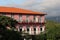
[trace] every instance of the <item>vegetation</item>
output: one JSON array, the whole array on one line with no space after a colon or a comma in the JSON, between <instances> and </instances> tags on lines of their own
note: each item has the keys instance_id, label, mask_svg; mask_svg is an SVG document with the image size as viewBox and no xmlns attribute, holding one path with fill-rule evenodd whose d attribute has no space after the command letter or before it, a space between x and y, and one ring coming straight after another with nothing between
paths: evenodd
<instances>
[{"instance_id":1,"label":"vegetation","mask_svg":"<svg viewBox=\"0 0 60 40\"><path fill-rule=\"evenodd\" d=\"M51 21L47 21L46 28L46 35L48 40L60 40L60 30L59 32L60 28L60 23L55 22Z\"/></svg>"},{"instance_id":2,"label":"vegetation","mask_svg":"<svg viewBox=\"0 0 60 40\"><path fill-rule=\"evenodd\" d=\"M60 40L60 23L59 23L52 21L47 21L46 25L46 29L45 33L41 33L40 35L36 36L34 36L34 40Z\"/></svg>"},{"instance_id":3,"label":"vegetation","mask_svg":"<svg viewBox=\"0 0 60 40\"><path fill-rule=\"evenodd\" d=\"M21 33L18 32L13 30L8 30L7 27L10 27L11 29L15 28L15 27L18 22L15 20L9 17L4 16L0 16L0 40L23 40L23 38L21 34ZM47 21L46 25L46 29L45 33L41 33L40 35L33 36L29 36L27 33L26 36L24 36L27 40L31 38L34 40L60 40L60 23L59 23L52 21Z\"/></svg>"},{"instance_id":4,"label":"vegetation","mask_svg":"<svg viewBox=\"0 0 60 40\"><path fill-rule=\"evenodd\" d=\"M13 31L9 30L3 30L5 31L0 31L0 40L22 40L23 39L19 32L15 31L11 30Z\"/></svg>"},{"instance_id":5,"label":"vegetation","mask_svg":"<svg viewBox=\"0 0 60 40\"><path fill-rule=\"evenodd\" d=\"M22 34L16 31L7 29L8 26L10 29L16 28L15 27L18 22L15 20L9 17L4 16L0 16L0 40L22 40L23 39L21 35Z\"/></svg>"},{"instance_id":6,"label":"vegetation","mask_svg":"<svg viewBox=\"0 0 60 40\"><path fill-rule=\"evenodd\" d=\"M12 28L10 27L15 27L18 22L15 20L9 17L5 16L0 16L0 25L1 27L0 26L0 30L2 26L4 28L9 27Z\"/></svg>"}]
</instances>

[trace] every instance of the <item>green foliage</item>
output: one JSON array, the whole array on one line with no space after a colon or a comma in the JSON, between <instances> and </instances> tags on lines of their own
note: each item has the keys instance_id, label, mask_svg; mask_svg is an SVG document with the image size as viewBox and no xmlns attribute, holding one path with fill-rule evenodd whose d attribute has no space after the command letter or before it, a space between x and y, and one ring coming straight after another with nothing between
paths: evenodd
<instances>
[{"instance_id":1,"label":"green foliage","mask_svg":"<svg viewBox=\"0 0 60 40\"><path fill-rule=\"evenodd\" d=\"M60 28L60 23L55 22L51 21L47 21L46 27L47 39L50 40L56 40L60 39L60 30L59 32Z\"/></svg>"},{"instance_id":2,"label":"green foliage","mask_svg":"<svg viewBox=\"0 0 60 40\"><path fill-rule=\"evenodd\" d=\"M15 27L18 22L15 20L9 17L4 16L0 16L0 40L22 40L23 39L21 35L22 34L18 32L13 30L9 30L6 28L7 26L11 28L15 28Z\"/></svg>"},{"instance_id":3,"label":"green foliage","mask_svg":"<svg viewBox=\"0 0 60 40\"><path fill-rule=\"evenodd\" d=\"M11 27L15 27L18 22L15 20L9 17L5 16L0 16L0 26L1 26L4 28L8 27L7 26ZM2 27L0 27L0 28L1 28Z\"/></svg>"},{"instance_id":4,"label":"green foliage","mask_svg":"<svg viewBox=\"0 0 60 40\"><path fill-rule=\"evenodd\" d=\"M0 40L22 40L22 37L20 33L16 31L6 30L2 31L0 31Z\"/></svg>"},{"instance_id":5,"label":"green foliage","mask_svg":"<svg viewBox=\"0 0 60 40\"><path fill-rule=\"evenodd\" d=\"M45 33L42 33L39 35L31 37L34 39L32 40L60 40L60 23L59 23L52 21L47 21L46 24L46 29Z\"/></svg>"}]
</instances>

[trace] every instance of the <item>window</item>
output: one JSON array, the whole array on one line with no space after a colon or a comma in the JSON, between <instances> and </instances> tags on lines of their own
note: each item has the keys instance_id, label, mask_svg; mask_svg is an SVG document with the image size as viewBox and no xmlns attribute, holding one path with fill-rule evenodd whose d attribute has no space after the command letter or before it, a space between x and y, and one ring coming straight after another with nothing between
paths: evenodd
<instances>
[{"instance_id":1,"label":"window","mask_svg":"<svg viewBox=\"0 0 60 40\"><path fill-rule=\"evenodd\" d=\"M42 27L41 26L40 31L42 31Z\"/></svg>"},{"instance_id":2,"label":"window","mask_svg":"<svg viewBox=\"0 0 60 40\"><path fill-rule=\"evenodd\" d=\"M40 20L39 20L41 24L42 18L40 15Z\"/></svg>"},{"instance_id":3,"label":"window","mask_svg":"<svg viewBox=\"0 0 60 40\"><path fill-rule=\"evenodd\" d=\"M19 26L20 32L22 32L22 29L23 25L21 25Z\"/></svg>"},{"instance_id":4,"label":"window","mask_svg":"<svg viewBox=\"0 0 60 40\"><path fill-rule=\"evenodd\" d=\"M29 32L29 28L27 28L28 33Z\"/></svg>"},{"instance_id":5,"label":"window","mask_svg":"<svg viewBox=\"0 0 60 40\"><path fill-rule=\"evenodd\" d=\"M40 16L39 22L41 23L42 20L42 16Z\"/></svg>"},{"instance_id":6,"label":"window","mask_svg":"<svg viewBox=\"0 0 60 40\"><path fill-rule=\"evenodd\" d=\"M34 28L34 31L36 31L36 28Z\"/></svg>"},{"instance_id":7,"label":"window","mask_svg":"<svg viewBox=\"0 0 60 40\"><path fill-rule=\"evenodd\" d=\"M26 22L28 22L28 17L26 17Z\"/></svg>"},{"instance_id":8,"label":"window","mask_svg":"<svg viewBox=\"0 0 60 40\"><path fill-rule=\"evenodd\" d=\"M34 34L36 34L36 27L34 27Z\"/></svg>"},{"instance_id":9,"label":"window","mask_svg":"<svg viewBox=\"0 0 60 40\"><path fill-rule=\"evenodd\" d=\"M11 14L11 18L14 18L14 14Z\"/></svg>"},{"instance_id":10,"label":"window","mask_svg":"<svg viewBox=\"0 0 60 40\"><path fill-rule=\"evenodd\" d=\"M4 13L1 15L6 16L6 14Z\"/></svg>"},{"instance_id":11,"label":"window","mask_svg":"<svg viewBox=\"0 0 60 40\"><path fill-rule=\"evenodd\" d=\"M26 25L26 29L28 33L30 30L29 26L31 25Z\"/></svg>"},{"instance_id":12,"label":"window","mask_svg":"<svg viewBox=\"0 0 60 40\"><path fill-rule=\"evenodd\" d=\"M26 15L26 22L28 22L29 15Z\"/></svg>"},{"instance_id":13,"label":"window","mask_svg":"<svg viewBox=\"0 0 60 40\"><path fill-rule=\"evenodd\" d=\"M30 18L31 17L27 16L27 21L30 22Z\"/></svg>"},{"instance_id":14,"label":"window","mask_svg":"<svg viewBox=\"0 0 60 40\"><path fill-rule=\"evenodd\" d=\"M22 32L22 28L20 28L20 32Z\"/></svg>"},{"instance_id":15,"label":"window","mask_svg":"<svg viewBox=\"0 0 60 40\"><path fill-rule=\"evenodd\" d=\"M45 17L44 16L40 16L42 17L39 19L41 19L41 23L45 21Z\"/></svg>"},{"instance_id":16,"label":"window","mask_svg":"<svg viewBox=\"0 0 60 40\"><path fill-rule=\"evenodd\" d=\"M35 17L37 16L34 16L34 23L35 21Z\"/></svg>"}]
</instances>

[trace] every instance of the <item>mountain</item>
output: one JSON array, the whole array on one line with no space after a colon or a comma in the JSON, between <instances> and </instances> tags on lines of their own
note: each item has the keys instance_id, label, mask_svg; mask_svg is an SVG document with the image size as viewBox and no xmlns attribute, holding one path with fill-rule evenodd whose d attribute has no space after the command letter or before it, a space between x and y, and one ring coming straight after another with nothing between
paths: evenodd
<instances>
[{"instance_id":1,"label":"mountain","mask_svg":"<svg viewBox=\"0 0 60 40\"><path fill-rule=\"evenodd\" d=\"M56 22L60 22L60 16L55 16L53 17L46 17L47 20L51 20Z\"/></svg>"}]
</instances>

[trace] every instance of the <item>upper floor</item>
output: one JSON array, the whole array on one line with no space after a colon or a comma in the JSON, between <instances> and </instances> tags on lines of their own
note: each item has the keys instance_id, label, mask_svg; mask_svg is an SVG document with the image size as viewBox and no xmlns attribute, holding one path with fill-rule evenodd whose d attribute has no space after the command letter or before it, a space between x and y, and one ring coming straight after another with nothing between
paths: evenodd
<instances>
[{"instance_id":1,"label":"upper floor","mask_svg":"<svg viewBox=\"0 0 60 40\"><path fill-rule=\"evenodd\" d=\"M13 14L1 13L0 14L0 15L7 16L12 18L16 20L21 23L23 22L28 23L32 22L33 23L44 23L45 21L45 15L27 15L15 14L11 13Z\"/></svg>"}]
</instances>

